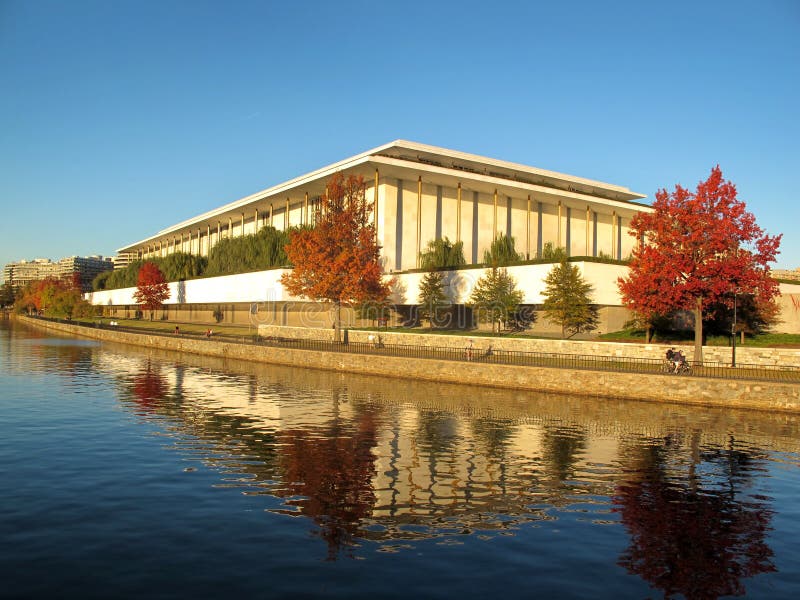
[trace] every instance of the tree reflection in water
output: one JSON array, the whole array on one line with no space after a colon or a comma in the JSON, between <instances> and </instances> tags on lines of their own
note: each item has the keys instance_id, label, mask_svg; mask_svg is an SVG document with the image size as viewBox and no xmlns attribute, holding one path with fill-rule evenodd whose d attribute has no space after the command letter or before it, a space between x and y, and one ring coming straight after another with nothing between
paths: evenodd
<instances>
[{"instance_id":1,"label":"tree reflection in water","mask_svg":"<svg viewBox=\"0 0 800 600\"><path fill-rule=\"evenodd\" d=\"M741 498L746 478L741 467L764 458L736 450L703 454L693 447L688 473L681 473L678 466L680 448L674 439L668 437L661 444L640 448L635 462L636 480L619 486L614 499L615 508L631 537L631 544L621 556L618 564L662 590L665 598L681 596L692 599L712 599L727 595L742 595L746 591L742 579L777 570L771 560L773 553L765 539L773 513L762 497ZM703 467L705 482L698 474L698 464Z\"/></svg>"},{"instance_id":2,"label":"tree reflection in water","mask_svg":"<svg viewBox=\"0 0 800 600\"><path fill-rule=\"evenodd\" d=\"M328 544L328 560L335 560L341 550L351 554L350 549L355 545L362 520L370 515L376 499L371 480L375 473L375 457L372 452L377 443L375 420L372 410L361 408L353 421L334 419L326 427L318 429L294 429L282 431L278 435L285 484L282 489L272 491L279 496L288 497L286 504L298 507L303 515L311 517L320 528L318 533Z\"/></svg>"},{"instance_id":3,"label":"tree reflection in water","mask_svg":"<svg viewBox=\"0 0 800 600\"><path fill-rule=\"evenodd\" d=\"M141 409L146 412L153 412L159 407L161 402L167 394L168 390L167 382L161 372L160 365L153 365L148 358L144 369L134 375L132 386L133 397Z\"/></svg>"}]
</instances>

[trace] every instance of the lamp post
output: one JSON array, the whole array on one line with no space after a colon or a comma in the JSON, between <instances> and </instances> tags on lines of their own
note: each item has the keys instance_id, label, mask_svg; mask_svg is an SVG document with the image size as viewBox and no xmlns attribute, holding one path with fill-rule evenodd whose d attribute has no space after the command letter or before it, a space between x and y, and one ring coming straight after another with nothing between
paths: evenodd
<instances>
[{"instance_id":1,"label":"lamp post","mask_svg":"<svg viewBox=\"0 0 800 600\"><path fill-rule=\"evenodd\" d=\"M736 368L736 329L737 307L737 296L735 288L733 292L734 301L733 306L732 336L732 361L731 366Z\"/></svg>"}]
</instances>

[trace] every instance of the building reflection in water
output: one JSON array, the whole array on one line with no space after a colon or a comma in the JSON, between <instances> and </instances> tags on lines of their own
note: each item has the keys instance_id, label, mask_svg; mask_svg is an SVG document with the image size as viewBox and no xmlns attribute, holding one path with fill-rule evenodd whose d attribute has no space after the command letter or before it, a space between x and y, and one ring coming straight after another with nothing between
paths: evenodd
<instances>
[{"instance_id":1,"label":"building reflection in water","mask_svg":"<svg viewBox=\"0 0 800 600\"><path fill-rule=\"evenodd\" d=\"M781 416L691 409L622 401L585 399L404 381L388 381L301 369L280 368L194 357L191 365L170 363L170 355L143 357L106 351L96 354L103 370L116 373L134 409L145 418L150 411L183 436L198 440L191 453L225 474L223 485L239 487L245 493L283 499L273 512L311 518L331 560L364 543L376 543L381 551L396 551L412 540L458 535L512 533L523 524L559 518L559 510L580 510L594 526L624 526L631 541L618 563L670 596L678 594L696 598L742 593L742 579L774 568L766 536L771 521L770 499L752 492L765 458L759 447L798 453L797 422ZM744 432L732 445L730 432Z\"/></svg>"}]
</instances>

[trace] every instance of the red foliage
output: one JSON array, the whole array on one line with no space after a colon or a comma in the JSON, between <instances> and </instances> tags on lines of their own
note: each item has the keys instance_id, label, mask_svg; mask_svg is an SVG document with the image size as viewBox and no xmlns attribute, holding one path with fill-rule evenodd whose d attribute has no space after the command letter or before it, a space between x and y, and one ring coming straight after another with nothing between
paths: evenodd
<instances>
[{"instance_id":1,"label":"red foliage","mask_svg":"<svg viewBox=\"0 0 800 600\"><path fill-rule=\"evenodd\" d=\"M623 552L618 563L630 572L640 576L654 587L663 590L665 598L715 599L724 596L744 595L745 591L743 580L761 573L777 571L772 559L774 553L768 544L768 533L773 512L763 501L737 498L734 473L729 473L727 485L718 490L712 485L704 486L696 479L683 480L658 457L659 450L651 449L652 455L636 468L640 478L619 486L614 497L614 511L621 514L621 520L631 538L630 546Z\"/></svg>"},{"instance_id":2,"label":"red foliage","mask_svg":"<svg viewBox=\"0 0 800 600\"><path fill-rule=\"evenodd\" d=\"M334 422L318 429L295 429L283 431L279 436L282 449L285 486L275 494L290 498L286 504L297 506L301 513L312 518L320 527L319 535L328 543L328 560L335 560L340 550L348 551L355 545L361 522L371 514L376 498L372 483L375 472L375 456L372 450L377 443L375 416L367 411L358 415L357 424L353 427Z\"/></svg>"},{"instance_id":3,"label":"red foliage","mask_svg":"<svg viewBox=\"0 0 800 600\"><path fill-rule=\"evenodd\" d=\"M73 278L67 277L57 279L52 277L29 283L24 289L20 298L15 304L25 310L34 309L37 313L46 312L48 316L66 317L77 316L87 304L82 298L80 284L76 286Z\"/></svg>"},{"instance_id":4,"label":"red foliage","mask_svg":"<svg viewBox=\"0 0 800 600\"><path fill-rule=\"evenodd\" d=\"M163 274L156 264L152 262L145 262L139 270L137 281L137 289L134 293L133 296L137 303L141 305L144 310L149 310L151 314L151 321L154 313L152 312L162 307L163 301L170 297L170 293L168 285Z\"/></svg>"},{"instance_id":5,"label":"red foliage","mask_svg":"<svg viewBox=\"0 0 800 600\"><path fill-rule=\"evenodd\" d=\"M779 248L781 236L768 236L756 223L754 217L737 197L736 187L724 178L718 165L712 171L708 179L699 183L694 194L678 184L671 193L664 189L657 191L652 213L639 213L631 220L631 233L641 242L633 253L629 276L618 281L623 303L640 315L646 318L680 309L695 310L699 304L704 311L716 303L730 304L733 292L751 294L763 301L768 301L778 294L778 285L770 276L769 263L774 262Z\"/></svg>"},{"instance_id":6,"label":"red foliage","mask_svg":"<svg viewBox=\"0 0 800 600\"><path fill-rule=\"evenodd\" d=\"M135 376L132 390L135 401L147 412L153 412L157 406L158 402L163 399L169 389L166 381L158 368L152 366L148 359L146 369Z\"/></svg>"},{"instance_id":7,"label":"red foliage","mask_svg":"<svg viewBox=\"0 0 800 600\"><path fill-rule=\"evenodd\" d=\"M69 277L69 282L72 288L78 292L82 292L83 288L80 273L75 270Z\"/></svg>"},{"instance_id":8,"label":"red foliage","mask_svg":"<svg viewBox=\"0 0 800 600\"><path fill-rule=\"evenodd\" d=\"M365 196L366 187L362 177L349 176L345 178L339 173L330 179L316 214L316 226L312 229L302 229L291 232L289 243L286 247L287 256L294 266L293 270L282 277L282 283L291 294L318 300L326 300L337 304L356 304L368 301L382 301L389 295L389 284L383 281L379 257L380 248L377 244L374 224L370 221L372 209Z\"/></svg>"}]
</instances>

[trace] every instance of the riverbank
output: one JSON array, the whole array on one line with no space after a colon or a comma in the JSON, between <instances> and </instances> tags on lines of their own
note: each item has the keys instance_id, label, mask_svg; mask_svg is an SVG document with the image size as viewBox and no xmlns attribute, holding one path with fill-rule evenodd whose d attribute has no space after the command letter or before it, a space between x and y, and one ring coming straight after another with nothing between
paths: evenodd
<instances>
[{"instance_id":1,"label":"riverbank","mask_svg":"<svg viewBox=\"0 0 800 600\"><path fill-rule=\"evenodd\" d=\"M193 339L182 336L156 335L100 329L20 317L20 321L29 325L69 335L173 351L275 364L305 367L394 378L409 378L480 386L573 394L586 396L676 403L694 405L800 413L800 386L791 383L667 376L656 374L628 373L482 363L420 358L314 350L302 350L284 346L266 346L227 342L213 339Z\"/></svg>"}]
</instances>

